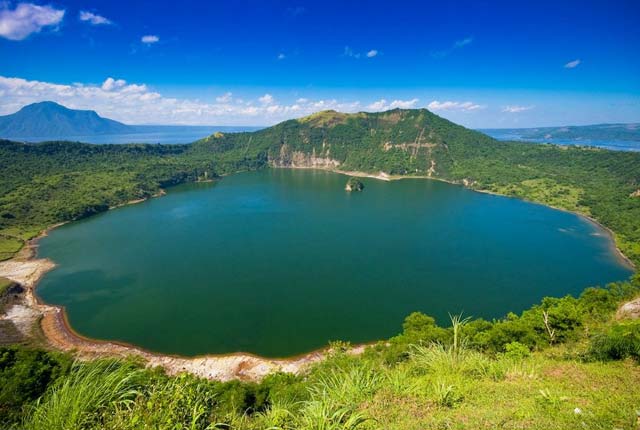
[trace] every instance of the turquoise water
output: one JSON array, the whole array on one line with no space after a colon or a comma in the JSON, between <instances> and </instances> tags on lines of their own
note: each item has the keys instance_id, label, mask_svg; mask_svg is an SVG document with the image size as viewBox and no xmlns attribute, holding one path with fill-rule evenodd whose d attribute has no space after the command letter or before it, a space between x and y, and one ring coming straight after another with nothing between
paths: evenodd
<instances>
[{"instance_id":1,"label":"turquoise water","mask_svg":"<svg viewBox=\"0 0 640 430\"><path fill-rule=\"evenodd\" d=\"M399 333L404 317L412 311L424 311L446 324L448 312L490 318L523 310L547 295L577 294L586 287L627 278L632 272L619 261L607 236L593 224L577 216L522 201L473 192L458 186L433 181L409 179L391 182L363 179L366 188L361 194L344 192L347 177L323 171L268 170L232 175L215 184L192 184L172 188L165 197L125 207L58 228L40 242L39 255L53 259L59 266L43 278L37 292L45 301L65 306L73 329L86 336L132 343L154 351L187 355L244 351L269 356L287 356L314 350L332 340L363 342L385 338Z\"/></svg>"}]
</instances>

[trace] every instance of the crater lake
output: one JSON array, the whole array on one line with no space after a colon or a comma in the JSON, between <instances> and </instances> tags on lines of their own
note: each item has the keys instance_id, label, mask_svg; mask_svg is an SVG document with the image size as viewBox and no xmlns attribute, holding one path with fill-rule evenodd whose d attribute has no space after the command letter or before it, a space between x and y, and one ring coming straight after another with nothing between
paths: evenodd
<instances>
[{"instance_id":1,"label":"crater lake","mask_svg":"<svg viewBox=\"0 0 640 430\"><path fill-rule=\"evenodd\" d=\"M491 319L528 308L545 296L577 295L585 288L627 278L632 272L622 259L604 229L577 215L511 198L479 193L454 185L431 180L409 179L388 182L363 178L364 192L345 192L346 176L326 171L271 169L232 175L214 183L188 184L170 188L166 196L123 207L57 228L39 241L38 256L52 259L58 265L41 280L36 291L44 301L65 307L71 327L84 337L125 342L157 352L191 356L244 351L270 357L286 357L321 348L334 339L358 343L387 338L400 332L403 319L413 311L425 312L446 326L449 312Z\"/></svg>"}]
</instances>

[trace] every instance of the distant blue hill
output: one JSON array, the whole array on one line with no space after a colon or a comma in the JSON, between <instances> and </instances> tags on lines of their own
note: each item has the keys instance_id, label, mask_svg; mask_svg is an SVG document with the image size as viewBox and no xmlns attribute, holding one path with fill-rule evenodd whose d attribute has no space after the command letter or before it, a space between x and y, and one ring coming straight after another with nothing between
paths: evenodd
<instances>
[{"instance_id":1,"label":"distant blue hill","mask_svg":"<svg viewBox=\"0 0 640 430\"><path fill-rule=\"evenodd\" d=\"M73 110L51 101L45 101L25 106L16 113L0 117L0 138L18 138L30 136L51 137L70 135L98 135L107 134L130 133L136 131L134 127L109 119L100 117L95 111L85 110Z\"/></svg>"},{"instance_id":2,"label":"distant blue hill","mask_svg":"<svg viewBox=\"0 0 640 430\"><path fill-rule=\"evenodd\" d=\"M640 151L640 123L630 123L628 124L602 124L579 126L550 127L510 129L482 129L478 130L498 140L513 141L523 141L537 143L551 143L560 145L589 146L621 151Z\"/></svg>"},{"instance_id":3,"label":"distant blue hill","mask_svg":"<svg viewBox=\"0 0 640 430\"><path fill-rule=\"evenodd\" d=\"M493 129L481 129L479 130L491 136L501 135L506 137L510 135L523 140L534 140L543 139L550 142L557 140L604 140L633 141L640 142L640 123L630 123L628 124L600 124L580 126L545 127L533 128Z\"/></svg>"}]
</instances>

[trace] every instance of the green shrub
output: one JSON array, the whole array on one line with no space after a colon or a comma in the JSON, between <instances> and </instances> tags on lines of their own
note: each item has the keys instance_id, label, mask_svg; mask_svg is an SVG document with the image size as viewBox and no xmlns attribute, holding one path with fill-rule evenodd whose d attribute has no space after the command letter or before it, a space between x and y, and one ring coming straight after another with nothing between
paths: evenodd
<instances>
[{"instance_id":1,"label":"green shrub","mask_svg":"<svg viewBox=\"0 0 640 430\"><path fill-rule=\"evenodd\" d=\"M101 427L105 429L119 430L124 429L202 429L208 426L210 418L210 413L214 396L209 388L210 382L187 374L176 377L155 379L138 390L138 395L135 400L124 407L105 413Z\"/></svg>"},{"instance_id":2,"label":"green shrub","mask_svg":"<svg viewBox=\"0 0 640 430\"><path fill-rule=\"evenodd\" d=\"M504 356L509 359L520 360L530 356L530 351L528 347L516 341L515 341L505 345L505 351Z\"/></svg>"},{"instance_id":3,"label":"green shrub","mask_svg":"<svg viewBox=\"0 0 640 430\"><path fill-rule=\"evenodd\" d=\"M61 377L67 374L71 365L71 358L64 354L14 347L0 348L0 426L4 426L21 420L23 407L43 395L47 388Z\"/></svg>"},{"instance_id":4,"label":"green shrub","mask_svg":"<svg viewBox=\"0 0 640 430\"><path fill-rule=\"evenodd\" d=\"M589 356L598 360L619 360L631 357L640 363L640 321L633 321L631 322L617 323L612 326L606 331L595 335L591 340L589 352Z\"/></svg>"},{"instance_id":5,"label":"green shrub","mask_svg":"<svg viewBox=\"0 0 640 430\"><path fill-rule=\"evenodd\" d=\"M389 344L384 353L384 359L386 363L392 364L407 360L409 358L411 345L424 345L435 342L444 343L448 342L452 335L450 330L438 326L434 318L419 312L414 312L405 318L403 325L403 333L394 337L389 340Z\"/></svg>"},{"instance_id":6,"label":"green shrub","mask_svg":"<svg viewBox=\"0 0 640 430\"><path fill-rule=\"evenodd\" d=\"M454 385L443 381L437 381L431 384L430 393L432 399L438 406L450 408L454 406L463 400L463 396L459 392L458 388Z\"/></svg>"}]
</instances>

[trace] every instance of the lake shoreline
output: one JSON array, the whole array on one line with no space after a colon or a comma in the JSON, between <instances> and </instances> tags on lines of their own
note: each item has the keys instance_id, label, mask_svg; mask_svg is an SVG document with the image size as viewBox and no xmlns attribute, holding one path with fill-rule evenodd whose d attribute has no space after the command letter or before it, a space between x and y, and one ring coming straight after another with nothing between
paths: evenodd
<instances>
[{"instance_id":1,"label":"lake shoreline","mask_svg":"<svg viewBox=\"0 0 640 430\"><path fill-rule=\"evenodd\" d=\"M152 352L138 346L122 342L89 338L78 333L70 326L65 307L45 303L37 294L37 286L40 279L57 265L47 258L37 258L37 241L57 226L44 230L38 237L30 240L23 255L0 263L0 275L19 283L25 290L18 306L18 311L9 314L10 307L4 315L3 319L22 318L28 313L31 318L30 325L30 332L22 332L26 336L45 339L48 348L71 353L81 360L109 357L123 358L128 357L142 358L148 367L161 366L170 376L185 372L211 380L226 381L237 379L251 381L257 381L271 373L279 371L298 374L311 364L322 360L330 351L328 347L286 358L269 358L243 352L224 354L208 354L191 357L169 354ZM353 354L360 354L368 344L354 346L349 352Z\"/></svg>"},{"instance_id":2,"label":"lake shoreline","mask_svg":"<svg viewBox=\"0 0 640 430\"><path fill-rule=\"evenodd\" d=\"M109 357L123 358L130 357L142 358L148 367L161 366L170 376L185 372L211 380L226 381L235 380L258 381L270 374L278 371L297 374L304 370L310 364L321 361L331 351L329 346L293 356L280 358L271 358L245 352L236 352L225 354L206 354L191 357L150 351L136 345L118 341L89 338L75 331L70 324L64 307L47 303L37 295L37 285L45 274L56 267L56 263L47 258L38 258L37 254L38 242L53 230L71 222L69 221L56 224L44 230L37 236L29 240L15 258L0 262L0 275L21 284L25 289L21 302L17 306L25 310L16 314L22 318L26 310L31 311L32 318L30 332L24 333L27 337L42 338L46 341L47 346L55 350L71 353L81 360ZM165 196L166 190L161 190L148 198L132 200L109 208L110 210L141 203L150 199ZM349 350L349 354L360 354L371 343L355 345ZM8 310L1 317L7 317Z\"/></svg>"},{"instance_id":3,"label":"lake shoreline","mask_svg":"<svg viewBox=\"0 0 640 430\"><path fill-rule=\"evenodd\" d=\"M487 190L471 188L468 184L463 181L458 182L430 176L420 175L389 175L382 171L377 174L358 171L346 171L337 169L320 167L297 167L272 167L270 168L304 170L317 170L330 172L355 177L368 178L386 181L393 181L407 179L421 179L434 180L452 185L461 186L468 190L484 194L516 199L578 216L600 229L607 235L612 245L611 249L618 260L618 261L635 272L637 268L633 261L623 253L616 241L616 235L611 229L604 225L594 218L588 215L582 213L520 197L507 195Z\"/></svg>"},{"instance_id":4,"label":"lake shoreline","mask_svg":"<svg viewBox=\"0 0 640 430\"><path fill-rule=\"evenodd\" d=\"M226 354L209 354L191 357L153 352L132 344L89 338L77 333L70 325L64 307L48 304L38 297L36 290L38 282L47 272L56 266L52 260L37 257L38 241L54 229L68 223L64 222L49 227L36 237L28 241L24 248L12 259L0 263L0 275L19 283L25 287L24 304L38 313L37 329L50 347L54 349L73 353L82 359L102 357L120 357L133 356L143 358L150 367L161 366L170 374L185 372L210 379L225 381L235 379L256 381L275 371L299 373L310 364L320 361L330 352L327 347L291 357L281 358L268 358L249 353L237 352ZM327 171L348 176L362 177L388 181L404 179L432 179L454 185L462 186L472 191L512 198L498 193L470 188L467 184L425 176L412 176L390 175L383 172L377 174L355 171L344 171L335 169L296 167L295 169L310 169ZM611 230L589 216L564 209L529 201L538 204L580 216L604 231L608 236L617 257L635 271L635 266L621 251L615 244L615 235ZM114 206L109 210L140 203L149 199L165 195L166 191L162 190L154 195L144 199L138 199ZM351 353L360 354L368 344L353 346Z\"/></svg>"}]
</instances>

